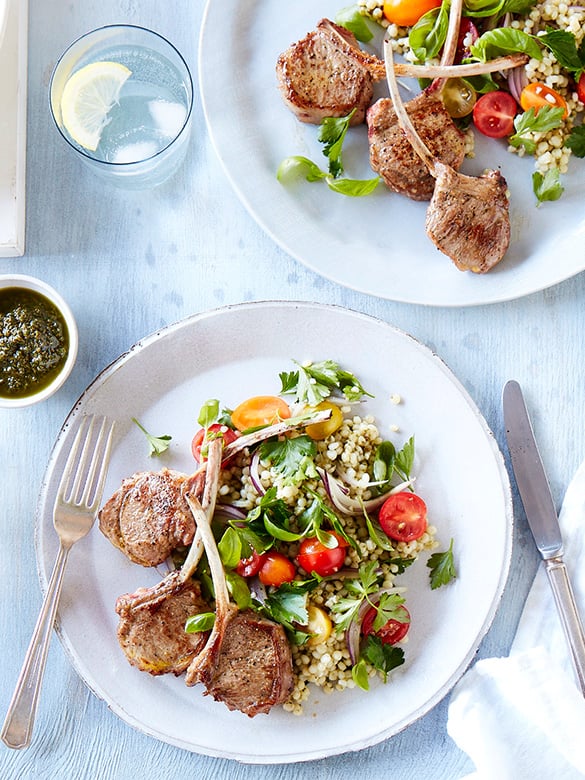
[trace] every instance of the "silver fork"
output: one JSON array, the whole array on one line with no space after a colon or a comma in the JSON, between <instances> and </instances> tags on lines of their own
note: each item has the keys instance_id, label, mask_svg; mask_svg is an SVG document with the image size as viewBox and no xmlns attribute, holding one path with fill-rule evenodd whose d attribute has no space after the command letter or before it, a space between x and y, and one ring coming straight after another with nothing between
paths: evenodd
<instances>
[{"instance_id":1,"label":"silver fork","mask_svg":"<svg viewBox=\"0 0 585 780\"><path fill-rule=\"evenodd\" d=\"M53 513L53 522L60 541L59 550L44 600L0 736L7 746L16 749L27 747L30 743L50 640L61 590L65 566L71 547L88 533L92 527L100 504L109 460L114 424L105 417L92 416L82 418L66 463L56 497Z\"/></svg>"}]
</instances>

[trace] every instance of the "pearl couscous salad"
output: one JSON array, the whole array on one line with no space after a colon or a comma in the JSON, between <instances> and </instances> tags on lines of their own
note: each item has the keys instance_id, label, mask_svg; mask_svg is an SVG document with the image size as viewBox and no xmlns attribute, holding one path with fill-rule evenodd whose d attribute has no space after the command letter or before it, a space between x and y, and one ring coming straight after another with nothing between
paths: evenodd
<instances>
[{"instance_id":1,"label":"pearl couscous salad","mask_svg":"<svg viewBox=\"0 0 585 780\"><path fill-rule=\"evenodd\" d=\"M561 174L567 174L570 156L585 157L585 127L582 120L585 107L585 2L558 0L464 0L456 58L456 63L481 62L500 56L518 53L526 54L526 63L507 72L464 78L449 78L443 89L443 101L448 111L462 128L474 128L484 135L507 142L509 151L520 156L533 156L533 189L538 201L558 199L562 194ZM413 63L438 63L448 24L449 0L357 0L356 13L385 27L396 51ZM473 133L469 132L467 150L471 155ZM345 20L352 18L344 11Z\"/></svg>"},{"instance_id":2,"label":"pearl couscous salad","mask_svg":"<svg viewBox=\"0 0 585 780\"><path fill-rule=\"evenodd\" d=\"M230 411L213 398L203 405L199 418L201 428L193 438L192 453L198 462L205 460L207 441L221 436L226 446L242 434L258 430L258 443L222 464L214 530L231 595L240 608L252 608L283 625L292 648L294 687L284 709L300 715L312 684L327 692L359 686L367 691L372 676L388 680L391 670L402 664L411 619L406 590L400 586L400 575L422 557L428 569L430 589L447 584L455 575L453 541L441 551L425 500L415 492L415 453L413 436L400 444L385 438L367 409L368 392L352 373L330 360L296 365L293 371L280 373L280 394L249 398ZM262 428L288 419L293 424L284 435L262 439ZM204 558L196 575L204 585L207 578ZM388 396L389 407L402 402L397 393ZM388 432L394 439L401 435L396 426ZM321 421L311 422L317 412Z\"/></svg>"}]
</instances>

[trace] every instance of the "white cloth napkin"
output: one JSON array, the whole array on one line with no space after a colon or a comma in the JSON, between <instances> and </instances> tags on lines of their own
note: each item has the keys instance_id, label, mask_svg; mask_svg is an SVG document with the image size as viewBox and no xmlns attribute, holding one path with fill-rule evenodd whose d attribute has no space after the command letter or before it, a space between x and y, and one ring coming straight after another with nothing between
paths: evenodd
<instances>
[{"instance_id":1,"label":"white cloth napkin","mask_svg":"<svg viewBox=\"0 0 585 780\"><path fill-rule=\"evenodd\" d=\"M576 685L567 645L546 573L542 566L537 573L518 626L517 632L508 658L495 658L478 661L463 677L453 691L449 706L447 730L459 747L469 755L477 771L466 780L575 780L585 778L585 699ZM559 518L564 540L565 559L581 617L585 620L585 461L580 467L566 493Z\"/></svg>"}]
</instances>

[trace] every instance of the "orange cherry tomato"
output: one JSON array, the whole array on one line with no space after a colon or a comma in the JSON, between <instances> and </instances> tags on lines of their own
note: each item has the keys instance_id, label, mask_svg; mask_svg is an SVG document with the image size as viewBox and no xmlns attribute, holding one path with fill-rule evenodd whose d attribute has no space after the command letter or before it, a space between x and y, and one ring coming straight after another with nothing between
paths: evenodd
<instances>
[{"instance_id":1,"label":"orange cherry tomato","mask_svg":"<svg viewBox=\"0 0 585 780\"><path fill-rule=\"evenodd\" d=\"M534 82L527 85L522 91L520 97L520 103L525 112L534 107L535 114L538 114L539 109L545 106L561 108L564 108L563 120L568 116L568 110L566 101L557 91L540 82Z\"/></svg>"},{"instance_id":2,"label":"orange cherry tomato","mask_svg":"<svg viewBox=\"0 0 585 780\"><path fill-rule=\"evenodd\" d=\"M385 18L391 23L401 26L411 26L417 23L420 18L429 11L441 5L441 0L385 0L383 10Z\"/></svg>"},{"instance_id":3,"label":"orange cherry tomato","mask_svg":"<svg viewBox=\"0 0 585 780\"><path fill-rule=\"evenodd\" d=\"M281 398L274 396L257 396L248 399L237 406L230 416L233 424L239 431L243 431L276 423L281 420L291 418L291 411L287 403Z\"/></svg>"},{"instance_id":4,"label":"orange cherry tomato","mask_svg":"<svg viewBox=\"0 0 585 780\"><path fill-rule=\"evenodd\" d=\"M295 578L296 572L296 568L291 560L281 553L274 551L270 551L262 555L263 559L258 572L258 576L263 585L277 587L287 582L291 582Z\"/></svg>"}]
</instances>

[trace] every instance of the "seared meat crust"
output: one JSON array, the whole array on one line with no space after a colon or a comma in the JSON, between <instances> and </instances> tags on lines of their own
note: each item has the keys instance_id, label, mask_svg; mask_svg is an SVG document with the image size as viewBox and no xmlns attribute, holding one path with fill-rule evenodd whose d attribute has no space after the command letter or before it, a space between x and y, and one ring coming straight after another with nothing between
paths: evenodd
<instances>
[{"instance_id":1,"label":"seared meat crust","mask_svg":"<svg viewBox=\"0 0 585 780\"><path fill-rule=\"evenodd\" d=\"M381 98L367 110L367 117L370 163L373 170L380 175L387 186L394 191L417 201L431 200L436 182L400 127L391 98ZM456 169L462 164L465 153L464 136L454 124L436 91L424 91L404 105L419 135L433 155L438 159Z\"/></svg>"},{"instance_id":2,"label":"seared meat crust","mask_svg":"<svg viewBox=\"0 0 585 780\"><path fill-rule=\"evenodd\" d=\"M152 588L141 588L134 593L121 595L116 602L116 611L120 617L117 633L118 640L130 664L155 676L168 673L182 674L196 655L202 650L209 632L185 633L185 622L191 616L209 611L210 607L202 597L199 583L190 579L181 583L178 570L167 576L164 580Z\"/></svg>"},{"instance_id":3,"label":"seared meat crust","mask_svg":"<svg viewBox=\"0 0 585 780\"><path fill-rule=\"evenodd\" d=\"M284 102L302 122L319 124L327 117L346 117L355 107L356 111L351 121L352 125L360 124L364 119L366 110L372 99L374 81L385 79L385 71L383 62L361 50L355 37L352 33L327 19L322 19L313 30L279 56L276 67L278 83Z\"/></svg>"},{"instance_id":4,"label":"seared meat crust","mask_svg":"<svg viewBox=\"0 0 585 780\"><path fill-rule=\"evenodd\" d=\"M159 472L141 472L123 480L122 485L105 504L99 513L99 526L102 533L132 561L148 567L155 566L163 562L176 547L190 545L195 533L195 522L183 495L188 477L178 472L164 469Z\"/></svg>"}]
</instances>

